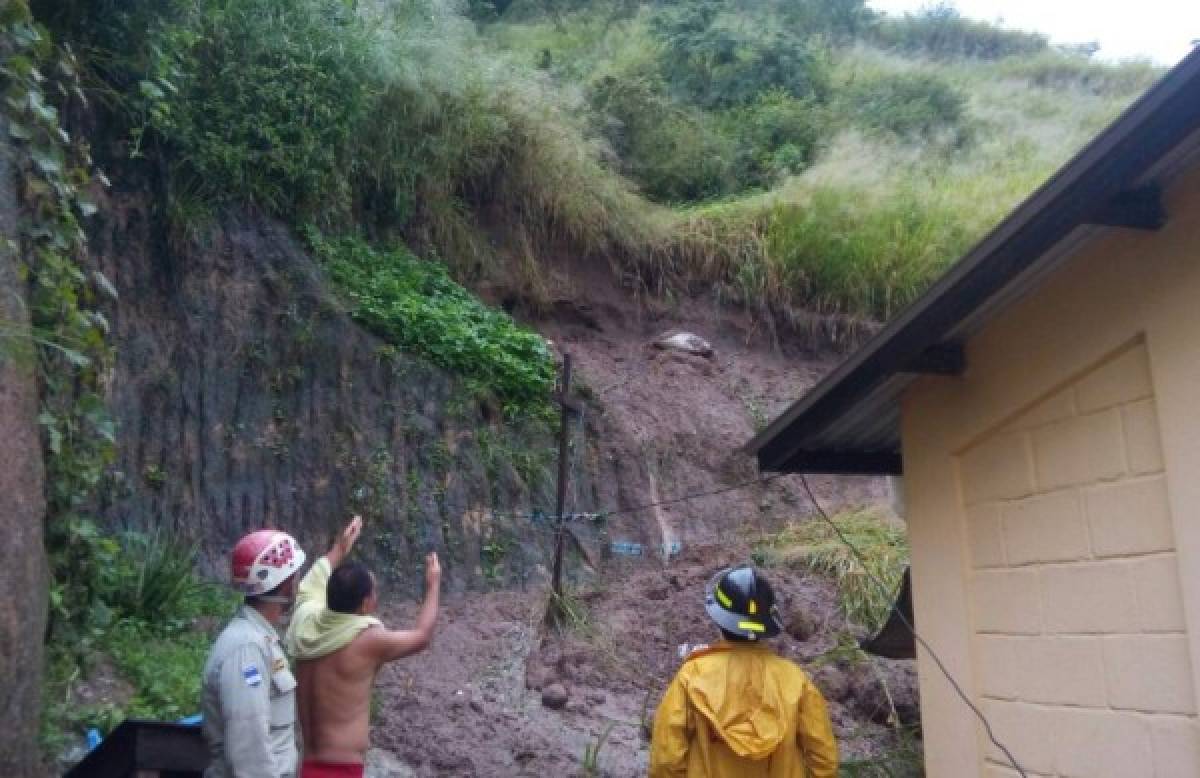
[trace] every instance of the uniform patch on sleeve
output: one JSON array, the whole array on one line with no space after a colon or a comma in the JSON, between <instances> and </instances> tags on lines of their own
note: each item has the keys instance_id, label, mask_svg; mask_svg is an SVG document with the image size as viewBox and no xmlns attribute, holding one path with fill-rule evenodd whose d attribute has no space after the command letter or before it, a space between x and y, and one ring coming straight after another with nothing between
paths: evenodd
<instances>
[{"instance_id":1,"label":"uniform patch on sleeve","mask_svg":"<svg viewBox=\"0 0 1200 778\"><path fill-rule=\"evenodd\" d=\"M279 672L287 668L287 663L285 659L281 658L276 658L272 665L272 674Z\"/></svg>"},{"instance_id":2,"label":"uniform patch on sleeve","mask_svg":"<svg viewBox=\"0 0 1200 778\"><path fill-rule=\"evenodd\" d=\"M253 664L248 664L243 667L241 672L246 685L253 688L260 686L263 680L262 676L257 666Z\"/></svg>"}]
</instances>

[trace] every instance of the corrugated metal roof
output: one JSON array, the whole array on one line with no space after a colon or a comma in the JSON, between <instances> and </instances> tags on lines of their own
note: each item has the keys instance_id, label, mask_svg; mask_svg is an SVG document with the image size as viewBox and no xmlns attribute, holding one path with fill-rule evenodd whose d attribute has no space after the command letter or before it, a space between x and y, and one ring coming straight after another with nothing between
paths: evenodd
<instances>
[{"instance_id":1,"label":"corrugated metal roof","mask_svg":"<svg viewBox=\"0 0 1200 778\"><path fill-rule=\"evenodd\" d=\"M899 401L914 377L913 367L930 348L949 343L961 343L1004 309L1033 290L1082 245L1106 231L1115 204L1147 185L1151 194L1175 173L1200 161L1200 52L1198 48L1168 73L952 267L927 292L746 445L763 471L900 474Z\"/></svg>"}]
</instances>

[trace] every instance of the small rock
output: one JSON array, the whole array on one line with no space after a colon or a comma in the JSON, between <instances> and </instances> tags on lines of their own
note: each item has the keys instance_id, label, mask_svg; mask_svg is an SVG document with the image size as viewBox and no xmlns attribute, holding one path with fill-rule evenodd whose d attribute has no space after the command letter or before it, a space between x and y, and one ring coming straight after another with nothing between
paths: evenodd
<instances>
[{"instance_id":1,"label":"small rock","mask_svg":"<svg viewBox=\"0 0 1200 778\"><path fill-rule=\"evenodd\" d=\"M563 684L556 682L548 686L543 689L541 699L543 706L555 710L559 710L564 708L569 700L569 696L567 691Z\"/></svg>"},{"instance_id":2,"label":"small rock","mask_svg":"<svg viewBox=\"0 0 1200 778\"><path fill-rule=\"evenodd\" d=\"M472 699L469 704L469 707L475 712L479 714L484 714L484 707L482 703L478 700Z\"/></svg>"},{"instance_id":3,"label":"small rock","mask_svg":"<svg viewBox=\"0 0 1200 778\"><path fill-rule=\"evenodd\" d=\"M589 703L593 705L603 705L608 700L605 694L601 692L591 692L587 694L586 698Z\"/></svg>"},{"instance_id":4,"label":"small rock","mask_svg":"<svg viewBox=\"0 0 1200 778\"><path fill-rule=\"evenodd\" d=\"M526 673L526 687L532 690L539 691L554 683L556 673L553 667L547 664L540 662L530 663Z\"/></svg>"},{"instance_id":5,"label":"small rock","mask_svg":"<svg viewBox=\"0 0 1200 778\"><path fill-rule=\"evenodd\" d=\"M574 700L567 703L565 709L567 712L581 715L589 712L589 707L583 702Z\"/></svg>"},{"instance_id":6,"label":"small rock","mask_svg":"<svg viewBox=\"0 0 1200 778\"><path fill-rule=\"evenodd\" d=\"M655 601L665 601L668 597L668 591L666 587L659 587L648 590L645 595L647 599Z\"/></svg>"},{"instance_id":7,"label":"small rock","mask_svg":"<svg viewBox=\"0 0 1200 778\"><path fill-rule=\"evenodd\" d=\"M712 359L714 355L714 349L706 340L692 333L677 333L662 337L655 341L654 346L659 349L676 351Z\"/></svg>"},{"instance_id":8,"label":"small rock","mask_svg":"<svg viewBox=\"0 0 1200 778\"><path fill-rule=\"evenodd\" d=\"M826 664L817 670L813 676L814 682L825 698L830 701L843 702L849 697L853 691L850 680L842 670L832 664Z\"/></svg>"},{"instance_id":9,"label":"small rock","mask_svg":"<svg viewBox=\"0 0 1200 778\"><path fill-rule=\"evenodd\" d=\"M787 617L785 624L785 630L792 638L801 643L806 642L814 636L818 631L819 626L816 619L809 613L804 610L797 609L792 611Z\"/></svg>"}]
</instances>

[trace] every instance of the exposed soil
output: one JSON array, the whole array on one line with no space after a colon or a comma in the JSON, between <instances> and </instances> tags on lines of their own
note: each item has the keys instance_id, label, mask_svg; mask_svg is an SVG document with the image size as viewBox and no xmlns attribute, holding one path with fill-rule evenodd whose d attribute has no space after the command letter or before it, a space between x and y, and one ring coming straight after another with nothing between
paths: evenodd
<instances>
[{"instance_id":1,"label":"exposed soil","mask_svg":"<svg viewBox=\"0 0 1200 778\"><path fill-rule=\"evenodd\" d=\"M645 725L680 662L680 646L709 643L716 635L701 605L704 582L722 566L749 560L751 538L813 514L800 485L788 478L692 500L636 510L636 506L731 487L757 478L756 466L740 448L754 433L831 369L840 355L799 340L779 342L751 318L704 297L638 304L607 267L564 259L550 272L558 301L533 324L573 359L577 391L586 401L587 445L573 470L587 472L590 482L569 492L568 511L622 510L598 528L584 524L576 530L595 567L574 564L573 623L553 629L545 626L546 582L535 575L523 590L455 596L445 604L436 644L427 653L384 670L378 682L379 709L372 737L379 757L397 758L409 768L376 769L381 776L585 776L584 751L606 735L594 776L644 776L649 759ZM917 719L915 680L910 662L857 663L840 646L853 641L828 581L793 571L774 570L771 577L782 600L790 634L778 639L776 649L807 667L828 698L844 758L871 757L892 744L891 716L910 723ZM815 492L831 508L889 501L888 487L882 479L813 478ZM653 346L661 336L679 331L697 334L714 348L708 357ZM642 544L642 557L608 553L613 542ZM396 605L387 615L399 624L412 616L415 605Z\"/></svg>"},{"instance_id":2,"label":"exposed soil","mask_svg":"<svg viewBox=\"0 0 1200 778\"><path fill-rule=\"evenodd\" d=\"M545 593L539 590L499 592L454 598L445 605L434 645L426 653L384 669L377 684L379 706L372 734L376 763L384 751L409 767L375 771L377 776L582 776L584 750L608 732L598 760L599 775L621 777L644 775L648 761L646 730L660 695L679 665L679 646L712 642L715 634L701 606L704 583L728 555L728 547L695 547L666 567L644 562L616 561L578 596L576 623L562 628L544 627ZM833 603L835 594L827 581L789 571L771 572L791 633L776 640L776 650L805 666L828 697L843 759L876 755L893 741L887 723L891 710L879 678L884 678L902 720L911 721L916 715L914 675L910 663L880 660L873 666L842 661L829 654L847 627ZM405 603L388 609L387 620L401 625L412 616L416 607Z\"/></svg>"},{"instance_id":3,"label":"exposed soil","mask_svg":"<svg viewBox=\"0 0 1200 778\"><path fill-rule=\"evenodd\" d=\"M549 315L533 323L562 351L572 355L579 392L591 401L586 422L592 445L580 469L593 477L592 493L573 494L577 511L626 508L729 487L755 479L759 475L753 459L741 450L753 435L809 389L842 358L842 353L804 336L778 338L756 318L704 294L667 302L654 298L637 298L602 264L562 259L550 268L558 290ZM771 483L612 517L607 540L642 542L656 551L661 544L712 544L732 532L772 529L814 513L796 479L785 477ZM883 503L891 498L885 479L813 477L810 483L827 508ZM712 345L709 358L654 346L663 335L692 332Z\"/></svg>"}]
</instances>

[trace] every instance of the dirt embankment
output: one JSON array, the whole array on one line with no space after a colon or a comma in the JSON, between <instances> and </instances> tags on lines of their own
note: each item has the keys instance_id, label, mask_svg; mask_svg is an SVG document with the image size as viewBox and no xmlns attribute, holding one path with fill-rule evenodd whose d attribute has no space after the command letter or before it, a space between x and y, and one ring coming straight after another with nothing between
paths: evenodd
<instances>
[{"instance_id":1,"label":"dirt embankment","mask_svg":"<svg viewBox=\"0 0 1200 778\"><path fill-rule=\"evenodd\" d=\"M571 353L583 397L592 399L587 422L591 443L583 469L599 485L616 481L616 495L589 494L586 488L576 491L578 511L670 502L660 507L615 516L609 527L610 539L636 541L657 549L663 544L712 544L734 532L770 529L814 513L796 479L784 477L765 486L742 488L694 500L669 502L681 496L719 490L756 479L757 464L740 449L763 427L827 373L844 356L827 346L799 336L776 339L752 317L705 294L668 301L635 296L606 265L572 260L548 264L547 277L554 292L550 314L534 323L561 351ZM815 477L810 481L827 508L886 502L891 498L884 479ZM654 347L663 335L684 332L696 334L713 348L709 357Z\"/></svg>"},{"instance_id":2,"label":"dirt embankment","mask_svg":"<svg viewBox=\"0 0 1200 778\"><path fill-rule=\"evenodd\" d=\"M529 527L515 524L503 515L545 504L550 493L550 436L544 431L516 431L498 423L496 409L480 405L463 385L421 359L401 354L354 323L330 288L322 270L285 226L247 212L227 214L192 241L175 240L142 194L116 192L92 225L92 256L119 290L119 300L108 313L118 357L109 392L119 431L117 461L100 493L98 510L112 528L165 532L184 542L197 541L214 574L224 570L217 561L236 538L251 528L279 525L298 535L304 546L321 548L352 511L368 518L363 547L376 568L403 589L416 590L425 548L437 548L445 561L450 589L459 590L518 578L543 564L541 546L510 544L503 565L482 565L482 547L494 536L512 537ZM508 453L523 453L520 467Z\"/></svg>"},{"instance_id":3,"label":"dirt embankment","mask_svg":"<svg viewBox=\"0 0 1200 778\"><path fill-rule=\"evenodd\" d=\"M783 480L711 496L615 514L601 528L582 526L578 533L600 561L588 570L575 559L574 618L566 629L546 629L543 622L547 598L544 582L531 582L523 589L454 597L445 607L435 646L425 654L385 669L380 678L373 738L378 776L640 776L649 762L645 726L679 663L679 646L711 642L716 635L702 607L702 587L714 570L750 559L750 538L813 512L798 484ZM705 299L636 303L606 267L565 262L549 270L558 301L536 325L560 350L572 353L578 386L589 407L583 420L589 442L572 472L586 471L593 480L570 490L569 511L620 509L728 487L756 478L754 463L737 448L834 365L837 355L791 343L774 343L745 316ZM888 722L893 711L910 724L917 716L915 681L910 662L859 662L844 647L852 637L829 581L792 571L770 572L783 601L789 634L779 638L777 649L807 667L828 698L844 758L870 757L894 744ZM888 501L887 484L878 479L815 478L812 483L829 507ZM653 347L659 335L692 331L709 342L715 352L707 358ZM612 542L643 544L641 558L604 553ZM402 623L414 607L400 604L387 614ZM592 773L584 754L603 740ZM674 543L681 553L666 559L661 546Z\"/></svg>"},{"instance_id":4,"label":"dirt embankment","mask_svg":"<svg viewBox=\"0 0 1200 778\"><path fill-rule=\"evenodd\" d=\"M730 551L725 546L694 548L668 568L639 562L615 563L576 604L577 619L567 629L546 629L542 622L546 594L540 590L499 592L452 598L444 609L435 643L427 653L385 668L378 682L378 709L372 734L378 778L453 776L603 776L631 778L645 774L650 749L645 730L665 687L679 666L679 646L712 642L715 633L702 607L702 586ZM788 571L770 572L781 598L789 633L775 641L777 650L807 668L828 698L843 759L869 757L893 745L893 735L887 723L894 704L903 722L915 721L915 678L909 663L879 660L875 665L849 661L835 649L847 626L833 604L834 593L826 581ZM401 624L416 611L411 605L389 608L387 620ZM593 773L586 771L584 754L604 737Z\"/></svg>"}]
</instances>

